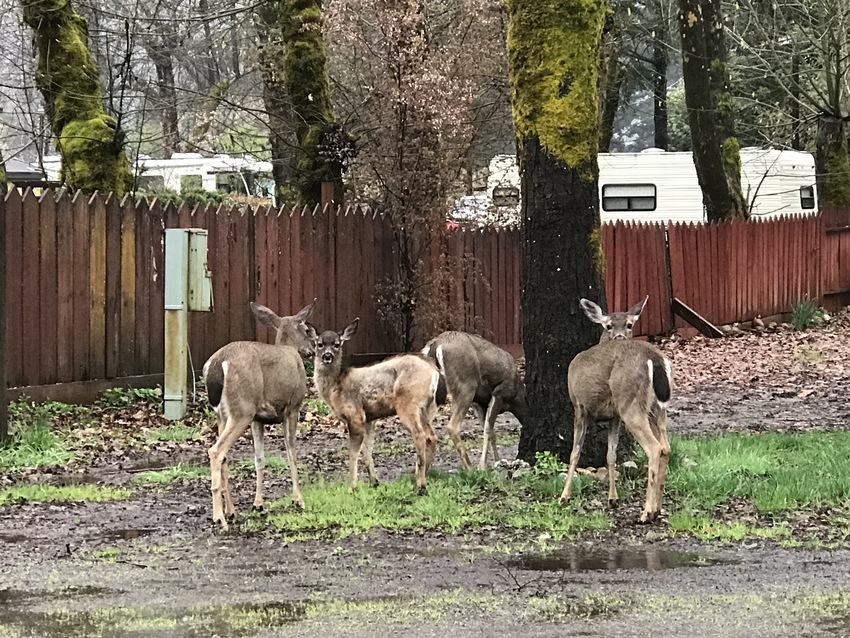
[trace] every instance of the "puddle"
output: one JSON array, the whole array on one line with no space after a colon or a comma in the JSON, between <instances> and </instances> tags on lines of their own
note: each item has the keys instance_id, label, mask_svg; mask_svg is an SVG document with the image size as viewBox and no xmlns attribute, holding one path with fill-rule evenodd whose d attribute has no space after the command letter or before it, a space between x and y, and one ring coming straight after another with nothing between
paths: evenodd
<instances>
[{"instance_id":1,"label":"puddle","mask_svg":"<svg viewBox=\"0 0 850 638\"><path fill-rule=\"evenodd\" d=\"M130 528L126 529L111 530L101 533L85 536L86 541L100 540L104 541L129 540L143 537L153 533L157 530L153 528Z\"/></svg>"},{"instance_id":2,"label":"puddle","mask_svg":"<svg viewBox=\"0 0 850 638\"><path fill-rule=\"evenodd\" d=\"M507 562L510 567L532 571L567 571L571 572L635 570L654 571L686 567L699 567L730 563L731 562L695 553L652 548L625 548L590 551L580 548L566 548L551 552L535 554L524 554Z\"/></svg>"},{"instance_id":3,"label":"puddle","mask_svg":"<svg viewBox=\"0 0 850 638\"><path fill-rule=\"evenodd\" d=\"M10 589L4 590L0 590L0 603L15 603L23 600L36 599L43 601L54 599L72 599L81 597L119 593L123 592L102 587L92 586L81 586L77 587L70 587L55 591L40 591L14 590Z\"/></svg>"},{"instance_id":4,"label":"puddle","mask_svg":"<svg viewBox=\"0 0 850 638\"><path fill-rule=\"evenodd\" d=\"M12 544L26 541L32 538L24 534L4 533L0 533L0 543L8 543Z\"/></svg>"}]
</instances>

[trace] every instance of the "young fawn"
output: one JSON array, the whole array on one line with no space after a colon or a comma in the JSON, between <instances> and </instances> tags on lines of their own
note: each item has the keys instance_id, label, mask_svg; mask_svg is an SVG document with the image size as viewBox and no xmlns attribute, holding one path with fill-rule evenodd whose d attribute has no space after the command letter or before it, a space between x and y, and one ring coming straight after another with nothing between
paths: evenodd
<instances>
[{"instance_id":1,"label":"young fawn","mask_svg":"<svg viewBox=\"0 0 850 638\"><path fill-rule=\"evenodd\" d=\"M320 395L339 419L346 425L348 432L350 487L355 489L357 482L359 456L362 450L372 486L379 483L372 456L374 440L374 420L397 414L412 436L416 452L416 486L419 493L425 493L426 475L436 449L436 436L432 424L436 411L436 395L440 376L435 366L423 357L411 354L397 356L369 366L346 368L342 366L342 345L356 333L359 317L343 330L342 334L328 330L319 335L311 328L311 335L314 340L315 354L314 378Z\"/></svg>"}]
</instances>

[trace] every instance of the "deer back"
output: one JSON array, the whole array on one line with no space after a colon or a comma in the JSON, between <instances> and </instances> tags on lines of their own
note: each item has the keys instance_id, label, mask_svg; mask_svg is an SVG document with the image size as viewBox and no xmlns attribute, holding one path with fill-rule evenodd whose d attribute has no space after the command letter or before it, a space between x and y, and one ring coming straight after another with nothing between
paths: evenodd
<instances>
[{"instance_id":1,"label":"deer back","mask_svg":"<svg viewBox=\"0 0 850 638\"><path fill-rule=\"evenodd\" d=\"M568 385L570 397L575 406L579 406L593 417L601 420L613 418L625 407L636 402L644 409L649 410L657 401L666 402L669 398L671 380L670 363L657 348L645 342L629 340L608 340L578 354L568 366ZM663 377L666 383L666 391L661 386Z\"/></svg>"},{"instance_id":2,"label":"deer back","mask_svg":"<svg viewBox=\"0 0 850 638\"><path fill-rule=\"evenodd\" d=\"M525 387L519 376L515 360L511 354L480 336L457 331L447 331L430 340L423 350L423 354L435 362L445 377L449 392L462 390L466 393L474 393L475 402L484 406L488 404L496 387L501 386L500 393L507 402L515 402L525 408Z\"/></svg>"}]
</instances>

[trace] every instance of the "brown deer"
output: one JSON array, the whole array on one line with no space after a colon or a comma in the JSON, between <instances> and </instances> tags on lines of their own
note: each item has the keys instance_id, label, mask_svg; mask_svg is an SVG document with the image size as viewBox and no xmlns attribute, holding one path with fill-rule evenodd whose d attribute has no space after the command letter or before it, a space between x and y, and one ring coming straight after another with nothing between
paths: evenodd
<instances>
[{"instance_id":1,"label":"brown deer","mask_svg":"<svg viewBox=\"0 0 850 638\"><path fill-rule=\"evenodd\" d=\"M292 497L298 507L304 508L298 480L295 445L297 424L300 407L307 390L307 380L302 358L313 356L312 344L305 321L313 311L315 300L293 316L280 317L268 308L252 302L251 311L260 322L276 331L275 345L246 341L231 342L216 351L204 365L203 373L210 403L216 412L218 421L218 438L209 450L214 522L219 522L224 531L228 528L227 519L234 514L227 465L227 454L237 439L251 427L253 438L256 478L255 508L261 509L263 505L264 451L264 424L284 423L286 448L292 481Z\"/></svg>"},{"instance_id":2,"label":"brown deer","mask_svg":"<svg viewBox=\"0 0 850 638\"><path fill-rule=\"evenodd\" d=\"M470 407L474 405L479 420L483 423L484 437L479 469L485 469L489 445L495 461L499 460L494 424L497 416L504 411L511 411L522 425L526 411L525 386L519 375L515 360L508 352L479 336L457 331L446 331L427 343L421 353L436 362L437 367L444 376L447 390L452 398L452 409L448 429L448 433L459 456L462 468L470 469L470 462L460 436L464 418Z\"/></svg>"},{"instance_id":3,"label":"brown deer","mask_svg":"<svg viewBox=\"0 0 850 638\"><path fill-rule=\"evenodd\" d=\"M609 420L607 460L609 483L609 504L613 507L617 502L615 463L619 434L623 424L645 452L649 463L645 502L640 518L641 522L651 521L659 515L670 450L666 429L667 406L672 390L672 364L657 348L645 342L630 340L631 330L646 300L624 313L605 315L594 302L583 299L579 302L591 320L605 327L600 343L578 354L568 367L568 390L575 412L573 443L568 473L559 502L564 503L570 498L570 487L577 465L587 426L596 421Z\"/></svg>"},{"instance_id":4,"label":"brown deer","mask_svg":"<svg viewBox=\"0 0 850 638\"><path fill-rule=\"evenodd\" d=\"M355 334L359 321L358 317L340 333L328 330L318 335L311 329L315 344L314 377L320 396L348 429L350 488L354 489L357 485L359 456L362 449L371 484L376 486L379 482L372 455L374 440L374 420L397 414L412 436L416 452L416 486L419 493L424 493L426 486L426 474L436 449L436 435L432 426L436 411L436 396L440 375L435 366L423 357L412 354L400 355L366 367L342 368L342 345Z\"/></svg>"}]
</instances>

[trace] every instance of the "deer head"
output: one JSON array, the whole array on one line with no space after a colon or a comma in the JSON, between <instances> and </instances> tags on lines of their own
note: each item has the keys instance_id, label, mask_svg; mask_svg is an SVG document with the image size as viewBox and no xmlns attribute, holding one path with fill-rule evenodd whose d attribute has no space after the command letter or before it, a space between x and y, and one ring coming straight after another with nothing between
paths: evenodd
<instances>
[{"instance_id":1,"label":"deer head","mask_svg":"<svg viewBox=\"0 0 850 638\"><path fill-rule=\"evenodd\" d=\"M314 345L309 332L309 326L305 323L312 313L316 302L315 298L313 302L303 308L294 315L283 317L279 316L266 306L252 302L250 304L251 311L259 322L276 331L275 344L279 345L290 346L296 349L303 358L309 358L313 356L314 350Z\"/></svg>"},{"instance_id":2,"label":"deer head","mask_svg":"<svg viewBox=\"0 0 850 638\"><path fill-rule=\"evenodd\" d=\"M580 304L588 318L595 323L602 325L604 330L600 338L600 343L610 340L619 339L631 339L634 325L638 320L649 296L637 303L626 312L605 314L597 304L589 300L582 298Z\"/></svg>"}]
</instances>

